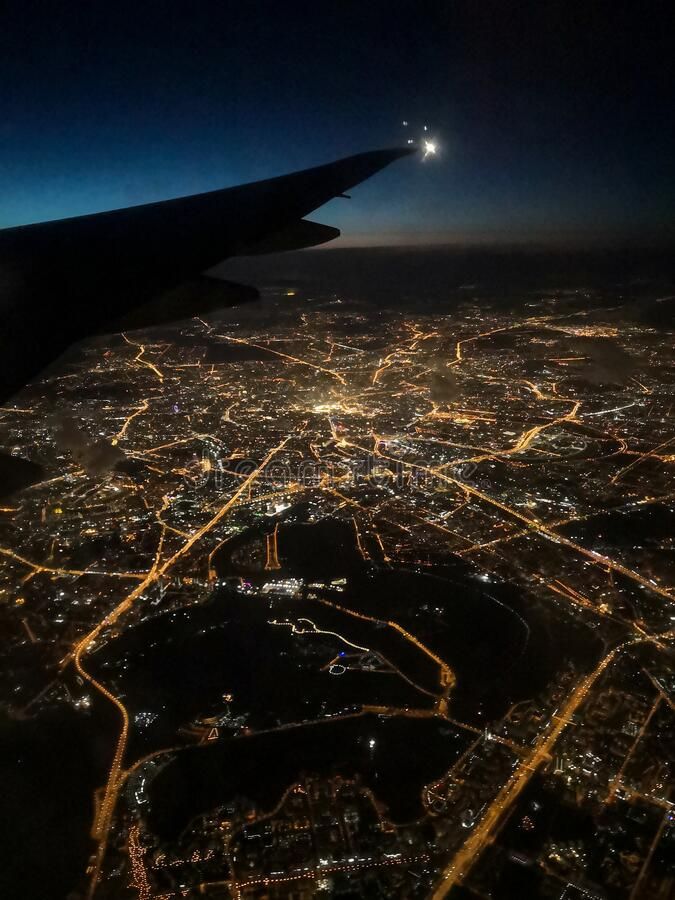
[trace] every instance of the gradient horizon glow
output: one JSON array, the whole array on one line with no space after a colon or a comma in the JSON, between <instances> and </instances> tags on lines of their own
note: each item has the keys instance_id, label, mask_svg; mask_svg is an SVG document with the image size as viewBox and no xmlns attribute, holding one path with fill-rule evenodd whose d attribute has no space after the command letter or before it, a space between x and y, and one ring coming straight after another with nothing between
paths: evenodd
<instances>
[{"instance_id":1,"label":"gradient horizon glow","mask_svg":"<svg viewBox=\"0 0 675 900\"><path fill-rule=\"evenodd\" d=\"M354 191L352 201L336 200L316 216L360 240L387 244L400 235L478 239L483 233L508 241L572 234L664 236L675 222L673 88L668 27L655 14L599 3L590 10L547 2L516 7L497 2L443 4L405 2L390 4L287 5L281 26L271 3L256 3L245 9L219 4L70 5L36 11L10 2L0 40L0 71L5 89L0 134L0 228L165 199L278 175L368 149L406 144L410 134L402 122L427 122L440 151L428 166L404 159Z\"/></svg>"}]
</instances>

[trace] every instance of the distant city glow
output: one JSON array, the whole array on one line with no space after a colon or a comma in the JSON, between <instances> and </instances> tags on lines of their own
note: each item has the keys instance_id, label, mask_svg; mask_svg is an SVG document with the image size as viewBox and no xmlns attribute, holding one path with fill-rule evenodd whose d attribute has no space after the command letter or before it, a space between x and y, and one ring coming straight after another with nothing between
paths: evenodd
<instances>
[{"instance_id":1,"label":"distant city glow","mask_svg":"<svg viewBox=\"0 0 675 900\"><path fill-rule=\"evenodd\" d=\"M672 331L633 321L633 301L621 284L524 296L520 314L480 291L467 274L458 302L424 310L416 300L387 314L345 291L340 309L332 282L311 291L317 303L284 304L284 317L222 320L217 329L197 316L143 344L127 336L74 349L64 376L55 370L49 393L30 388L1 412L8 445L27 457L39 437L52 475L30 486L33 499L2 506L0 608L11 668L0 701L39 724L58 704L83 717L104 703L119 713L117 730L93 735L109 751L94 822L99 848L89 878L91 900L100 900L121 872L144 900L178 880L221 888L227 863L230 895L247 896L347 878L360 890L377 873L393 895L410 895L420 871L437 880L426 896L446 897L465 872L491 878L483 863L485 849L510 839L504 821L518 822L517 832L550 834L539 805L627 824L602 831L603 851L619 873L626 836L659 853L671 809L664 761L672 756L667 698L672 686L673 599L668 554L672 492ZM286 774L284 791L271 814L231 798L249 791L257 734L266 734L262 766L325 735L314 758L327 764L346 746L354 776ZM158 798L185 781L181 758L202 744L199 754L230 752L242 775L182 811L186 839L153 833ZM494 675L496 694L481 686L463 712L452 705L458 679L437 635L457 630L456 639L486 646L479 664ZM574 833L574 855L563 848L555 831L531 852L579 879L597 843L597 828ZM125 467L88 472L74 453L94 430L99 440L116 439ZM387 819L385 784L374 766L390 766L393 791L424 801L419 824L399 826ZM421 748L427 743L444 762L434 783L410 781ZM460 590L482 607L470 629L457 618L455 596ZM519 681L500 701L504 665L518 653ZM531 662L550 647L549 633L565 648L541 674ZM276 665L259 691L246 691L251 670ZM541 614L508 604L522 585ZM326 821L345 823L325 851L319 849ZM63 445L63 415L55 421L53 407L73 409ZM639 644L649 651L653 673L632 653ZM635 795L647 819L623 814ZM157 695L145 686L154 670L164 678ZM165 750L166 735L176 732L182 746ZM456 559L467 575L444 575ZM613 752L618 727L624 736L620 754ZM232 648L236 654L223 670L219 660ZM498 846L507 853L522 852L514 842Z\"/></svg>"}]
</instances>

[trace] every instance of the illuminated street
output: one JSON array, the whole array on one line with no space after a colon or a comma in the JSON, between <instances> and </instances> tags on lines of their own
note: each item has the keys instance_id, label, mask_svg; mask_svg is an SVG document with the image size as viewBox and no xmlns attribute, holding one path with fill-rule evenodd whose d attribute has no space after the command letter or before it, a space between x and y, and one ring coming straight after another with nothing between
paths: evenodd
<instances>
[{"instance_id":1,"label":"illuminated street","mask_svg":"<svg viewBox=\"0 0 675 900\"><path fill-rule=\"evenodd\" d=\"M92 900L122 889L141 900L187 896L278 897L375 882L391 895L443 898L461 884L487 891L493 871L510 870L524 854L510 843L517 820L536 833L532 791L597 816L645 812L630 874L616 874L628 898L671 883L662 866L673 810L665 734L672 733L675 609L672 522L672 334L615 314L617 300L578 293L544 296L518 316L466 297L447 312L388 312L386 329L378 310L348 300L296 303L286 289L269 291L264 302L279 315L273 331L237 321L237 310L212 320L91 341L2 411L3 443L20 454L39 441L47 475L1 509L2 613L9 639L4 653L15 677L3 703L19 718L70 709L109 735L91 823L92 855L81 889ZM561 843L529 854L526 867L545 883L589 886L592 879ZM86 434L120 452L96 473L59 442L59 417L68 414ZM602 726L619 694L628 719L616 757ZM657 745L665 755L664 769L649 763ZM21 662L29 647L40 665Z\"/></svg>"}]
</instances>

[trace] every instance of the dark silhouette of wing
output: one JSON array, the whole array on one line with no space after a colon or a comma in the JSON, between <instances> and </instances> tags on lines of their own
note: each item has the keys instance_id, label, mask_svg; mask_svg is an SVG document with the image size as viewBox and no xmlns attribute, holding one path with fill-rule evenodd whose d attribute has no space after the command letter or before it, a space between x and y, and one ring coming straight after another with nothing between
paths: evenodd
<instances>
[{"instance_id":1,"label":"dark silhouette of wing","mask_svg":"<svg viewBox=\"0 0 675 900\"><path fill-rule=\"evenodd\" d=\"M407 148L368 152L285 176L183 198L80 217L0 230L0 310L3 320L0 355L0 401L9 396L61 354L68 344L126 321L146 326L170 320L172 313L152 300L163 292L198 275L230 256L309 246L337 237L339 231L303 220L307 214L381 170L391 162L414 151ZM176 305L182 316L201 312L183 301ZM143 305L144 311L134 319L134 310Z\"/></svg>"}]
</instances>

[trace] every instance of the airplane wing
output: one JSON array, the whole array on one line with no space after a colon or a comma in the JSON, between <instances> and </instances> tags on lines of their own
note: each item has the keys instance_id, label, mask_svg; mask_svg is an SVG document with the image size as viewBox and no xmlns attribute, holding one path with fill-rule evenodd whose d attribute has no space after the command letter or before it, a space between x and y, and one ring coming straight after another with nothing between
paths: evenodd
<instances>
[{"instance_id":1,"label":"airplane wing","mask_svg":"<svg viewBox=\"0 0 675 900\"><path fill-rule=\"evenodd\" d=\"M305 220L305 216L413 150L400 148L363 153L289 175L197 195L108 212L0 230L0 313L3 319L0 353L0 401L10 396L76 341L123 321L137 322L142 327L170 320L172 312L151 301L163 292L197 276L230 256L272 252L310 246L335 238L340 231ZM178 304L182 316L201 313L184 302Z\"/></svg>"}]
</instances>

